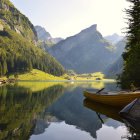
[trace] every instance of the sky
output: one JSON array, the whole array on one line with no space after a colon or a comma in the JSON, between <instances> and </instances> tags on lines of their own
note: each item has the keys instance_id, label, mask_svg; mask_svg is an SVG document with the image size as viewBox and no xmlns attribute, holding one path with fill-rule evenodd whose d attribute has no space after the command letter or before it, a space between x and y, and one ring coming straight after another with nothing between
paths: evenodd
<instances>
[{"instance_id":1,"label":"sky","mask_svg":"<svg viewBox=\"0 0 140 140\"><path fill-rule=\"evenodd\" d=\"M101 33L104 36L110 35L114 33L119 33L117 34L122 35L122 32L125 32L125 27L127 27L126 20L124 19L126 16L124 9L129 7L129 3L125 0L10 0L15 6L17 8L25 15L27 16L34 25L39 25L45 28L52 36L53 37L60 37L65 38L74 35L78 33L82 30L89 27L94 24L97 24L97 28Z\"/></svg>"}]
</instances>

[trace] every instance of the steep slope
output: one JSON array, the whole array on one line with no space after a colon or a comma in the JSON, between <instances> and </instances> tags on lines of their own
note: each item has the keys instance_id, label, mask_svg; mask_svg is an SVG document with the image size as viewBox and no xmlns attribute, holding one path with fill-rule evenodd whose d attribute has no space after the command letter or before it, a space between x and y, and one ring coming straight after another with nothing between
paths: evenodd
<instances>
[{"instance_id":1,"label":"steep slope","mask_svg":"<svg viewBox=\"0 0 140 140\"><path fill-rule=\"evenodd\" d=\"M106 69L105 74L108 75L114 75L122 73L124 62L123 61L122 54L125 50L124 47L125 49L126 42L126 38L123 38L121 41L117 42L115 46L117 47L117 52L119 56L120 54L120 57L112 64Z\"/></svg>"},{"instance_id":2,"label":"steep slope","mask_svg":"<svg viewBox=\"0 0 140 140\"><path fill-rule=\"evenodd\" d=\"M113 64L108 67L105 73L107 76L107 77L110 76L116 76L117 74L121 74L122 72L124 63L123 60L122 56L120 56Z\"/></svg>"},{"instance_id":3,"label":"steep slope","mask_svg":"<svg viewBox=\"0 0 140 140\"><path fill-rule=\"evenodd\" d=\"M56 44L62 40L64 39L60 38L52 38L52 37L49 32L46 31L45 28L44 28L40 26L35 26L35 28L37 32L39 40L43 42L46 42L46 44L51 45L52 45Z\"/></svg>"},{"instance_id":4,"label":"steep slope","mask_svg":"<svg viewBox=\"0 0 140 140\"><path fill-rule=\"evenodd\" d=\"M104 38L109 41L114 45L118 42L122 40L124 37L122 36L117 35L119 34L114 33L113 35L105 36Z\"/></svg>"},{"instance_id":5,"label":"steep slope","mask_svg":"<svg viewBox=\"0 0 140 140\"><path fill-rule=\"evenodd\" d=\"M39 40L43 41L47 41L45 40L52 37L51 36L50 33L45 30L46 29L40 26L35 26L35 28L37 32Z\"/></svg>"},{"instance_id":6,"label":"steep slope","mask_svg":"<svg viewBox=\"0 0 140 140\"><path fill-rule=\"evenodd\" d=\"M117 48L117 53L121 55L123 55L121 54L125 51L126 41L127 43L125 36L122 40L118 41L115 45Z\"/></svg>"},{"instance_id":7,"label":"steep slope","mask_svg":"<svg viewBox=\"0 0 140 140\"><path fill-rule=\"evenodd\" d=\"M106 67L117 59L116 48L117 47L112 46L111 43L110 43L103 38L101 34L97 31L97 25L92 25L92 26L82 31L78 34L61 41L52 47L47 51L56 58L64 67L68 69L72 69L78 73L90 73L99 71L103 72Z\"/></svg>"},{"instance_id":8,"label":"steep slope","mask_svg":"<svg viewBox=\"0 0 140 140\"><path fill-rule=\"evenodd\" d=\"M35 43L38 41L36 40L38 40L36 31L33 25L28 19L25 15L21 14L19 10L16 9L12 3L8 0L0 0L0 22L4 24L8 25L9 28L20 34L27 39Z\"/></svg>"},{"instance_id":9,"label":"steep slope","mask_svg":"<svg viewBox=\"0 0 140 140\"><path fill-rule=\"evenodd\" d=\"M7 75L14 72L20 72L29 71L33 68L39 69L54 75L58 76L63 74L64 70L62 66L54 58L44 51L35 46L34 44L36 44L38 39L37 40L37 35L35 30L32 24L28 19L28 18L21 14L12 4L9 0L0 0L0 76Z\"/></svg>"}]
</instances>

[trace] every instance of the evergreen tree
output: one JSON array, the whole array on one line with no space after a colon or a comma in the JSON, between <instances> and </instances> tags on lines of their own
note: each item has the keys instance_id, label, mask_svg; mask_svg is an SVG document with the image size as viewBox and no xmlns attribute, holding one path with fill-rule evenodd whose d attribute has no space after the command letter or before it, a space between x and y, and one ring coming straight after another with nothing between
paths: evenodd
<instances>
[{"instance_id":1,"label":"evergreen tree","mask_svg":"<svg viewBox=\"0 0 140 140\"><path fill-rule=\"evenodd\" d=\"M64 74L64 69L60 63L54 58L47 53L35 46L30 42L19 34L13 31L8 28L5 28L5 32L8 32L6 33L10 35L8 36L1 36L0 34L0 60L2 67L2 73L1 75L3 76L7 74L11 74L15 72L28 72L32 70L33 69L39 69L53 75L60 76L63 74Z\"/></svg>"},{"instance_id":2,"label":"evergreen tree","mask_svg":"<svg viewBox=\"0 0 140 140\"><path fill-rule=\"evenodd\" d=\"M128 41L126 47L126 51L123 55L124 63L124 69L122 75L120 77L121 84L122 88L131 88L132 84L133 85L136 87L140 87L140 0L129 0L132 4L130 8L131 9L126 10L127 15L129 16L128 23L128 29L127 34L128 32L127 39Z\"/></svg>"},{"instance_id":3,"label":"evergreen tree","mask_svg":"<svg viewBox=\"0 0 140 140\"><path fill-rule=\"evenodd\" d=\"M0 78L2 75L2 66L0 61Z\"/></svg>"},{"instance_id":4,"label":"evergreen tree","mask_svg":"<svg viewBox=\"0 0 140 140\"><path fill-rule=\"evenodd\" d=\"M3 65L3 71L2 72L4 76L8 71L7 68L7 64L6 60L4 60Z\"/></svg>"}]
</instances>

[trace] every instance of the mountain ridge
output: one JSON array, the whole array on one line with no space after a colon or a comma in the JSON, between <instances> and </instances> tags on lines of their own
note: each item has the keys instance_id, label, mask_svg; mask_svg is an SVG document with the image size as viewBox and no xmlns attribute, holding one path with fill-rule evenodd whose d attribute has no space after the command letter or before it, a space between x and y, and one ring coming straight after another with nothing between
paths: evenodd
<instances>
[{"instance_id":1,"label":"mountain ridge","mask_svg":"<svg viewBox=\"0 0 140 140\"><path fill-rule=\"evenodd\" d=\"M109 42L105 40L99 31L97 31L97 24L91 26L90 27L83 30L79 33L73 36L66 38L66 39L61 41L55 45L51 47L48 51L48 53L55 57L66 69L73 69L78 73L90 73L100 71L102 72L108 64L112 63L117 56L116 51L117 48L114 46ZM103 59L100 59L101 56ZM99 63L96 62L98 61Z\"/></svg>"}]
</instances>

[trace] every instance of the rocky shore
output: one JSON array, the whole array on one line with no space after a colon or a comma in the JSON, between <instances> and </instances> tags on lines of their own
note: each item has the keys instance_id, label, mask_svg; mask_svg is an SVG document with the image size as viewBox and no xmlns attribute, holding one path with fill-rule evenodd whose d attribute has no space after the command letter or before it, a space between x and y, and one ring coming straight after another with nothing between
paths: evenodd
<instances>
[{"instance_id":1,"label":"rocky shore","mask_svg":"<svg viewBox=\"0 0 140 140\"><path fill-rule=\"evenodd\" d=\"M5 85L14 84L16 82L12 79L10 79L4 80L6 79L0 79L0 86Z\"/></svg>"}]
</instances>

